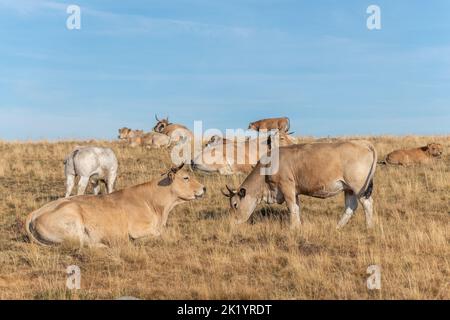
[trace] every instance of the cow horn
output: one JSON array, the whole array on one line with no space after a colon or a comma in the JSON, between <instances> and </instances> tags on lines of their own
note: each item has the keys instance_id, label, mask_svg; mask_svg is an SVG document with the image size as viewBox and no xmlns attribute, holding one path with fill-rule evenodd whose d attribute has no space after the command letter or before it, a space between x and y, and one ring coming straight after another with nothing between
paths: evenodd
<instances>
[{"instance_id":1,"label":"cow horn","mask_svg":"<svg viewBox=\"0 0 450 320\"><path fill-rule=\"evenodd\" d=\"M221 192L224 196L229 198L232 197L232 194L224 192L221 188Z\"/></svg>"},{"instance_id":2,"label":"cow horn","mask_svg":"<svg viewBox=\"0 0 450 320\"><path fill-rule=\"evenodd\" d=\"M236 193L236 191L235 191L227 185L226 186L227 190L229 191L230 195L232 195Z\"/></svg>"},{"instance_id":3,"label":"cow horn","mask_svg":"<svg viewBox=\"0 0 450 320\"><path fill-rule=\"evenodd\" d=\"M160 122L158 121L160 121L155 113L155 117L156 121Z\"/></svg>"},{"instance_id":4,"label":"cow horn","mask_svg":"<svg viewBox=\"0 0 450 320\"><path fill-rule=\"evenodd\" d=\"M172 168L171 171L174 173L176 173L184 167L185 163L183 161L180 166Z\"/></svg>"},{"instance_id":5,"label":"cow horn","mask_svg":"<svg viewBox=\"0 0 450 320\"><path fill-rule=\"evenodd\" d=\"M293 131L286 134L291 135L295 133L295 131Z\"/></svg>"}]
</instances>

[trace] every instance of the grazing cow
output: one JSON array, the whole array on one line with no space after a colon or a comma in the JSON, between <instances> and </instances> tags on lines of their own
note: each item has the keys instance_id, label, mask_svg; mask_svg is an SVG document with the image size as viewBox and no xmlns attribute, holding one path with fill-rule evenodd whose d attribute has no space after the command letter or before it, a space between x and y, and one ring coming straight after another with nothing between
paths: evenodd
<instances>
[{"instance_id":1,"label":"grazing cow","mask_svg":"<svg viewBox=\"0 0 450 320\"><path fill-rule=\"evenodd\" d=\"M443 152L443 148L441 144L435 143L429 143L428 145L418 148L398 150L392 152L387 155L385 161L380 162L384 164L401 165L424 164L430 163L434 158L439 158Z\"/></svg>"},{"instance_id":2,"label":"grazing cow","mask_svg":"<svg viewBox=\"0 0 450 320\"><path fill-rule=\"evenodd\" d=\"M264 119L250 123L248 129L259 131L262 130L278 130L281 132L287 133L289 131L290 127L290 122L289 118L285 117L281 117L283 118L274 118Z\"/></svg>"},{"instance_id":3,"label":"grazing cow","mask_svg":"<svg viewBox=\"0 0 450 320\"><path fill-rule=\"evenodd\" d=\"M189 140L193 141L193 135L191 131L183 125L170 123L168 117L165 119L160 120L155 114L155 118L157 121L157 123L153 129L153 131L161 133L166 135L169 136L172 142L177 142L183 138L183 137L187 137Z\"/></svg>"},{"instance_id":4,"label":"grazing cow","mask_svg":"<svg viewBox=\"0 0 450 320\"><path fill-rule=\"evenodd\" d=\"M41 245L59 244L65 241L75 241L82 246L86 244L90 246L102 246L112 240L136 239L152 235L159 236L167 221L170 211L177 205L200 198L204 195L206 188L196 180L183 171L179 171L183 165L172 169L167 173L148 182L121 190L105 195L98 196L86 195L56 200L31 213L26 219L25 228L30 240Z\"/></svg>"},{"instance_id":5,"label":"grazing cow","mask_svg":"<svg viewBox=\"0 0 450 320\"><path fill-rule=\"evenodd\" d=\"M208 144L191 162L192 169L207 172L217 172L222 175L243 174L249 173L253 168L261 157L268 151L267 140L279 139L278 146L286 146L294 144L293 138L285 133L278 132L273 135L269 135L267 139L255 139L242 141L232 141L225 139L220 144L221 138L215 138L216 143Z\"/></svg>"},{"instance_id":6,"label":"grazing cow","mask_svg":"<svg viewBox=\"0 0 450 320\"><path fill-rule=\"evenodd\" d=\"M258 204L262 201L269 203L286 203L291 216L291 226L296 227L300 225L300 195L306 195L319 198L329 198L344 190L345 196L345 212L337 227L343 227L351 217L357 208L359 199L365 211L367 227L372 227L373 201L371 196L373 187L373 179L377 162L377 154L371 142L361 140L344 142L302 144L279 148L279 167L278 172L272 175L262 175L260 171L263 166L259 162L237 191L227 186L228 193L224 193L230 200L230 207L235 214L237 223L242 223L248 220Z\"/></svg>"},{"instance_id":7,"label":"grazing cow","mask_svg":"<svg viewBox=\"0 0 450 320\"><path fill-rule=\"evenodd\" d=\"M150 148L156 148L167 147L171 144L171 140L170 137L164 134L156 132L151 132L140 135L128 139L131 147L142 146Z\"/></svg>"},{"instance_id":8,"label":"grazing cow","mask_svg":"<svg viewBox=\"0 0 450 320\"><path fill-rule=\"evenodd\" d=\"M118 130L119 134L118 139L124 141L129 141L129 139L140 136L145 133L144 132L143 130L133 130L129 128L125 127L124 127Z\"/></svg>"},{"instance_id":9,"label":"grazing cow","mask_svg":"<svg viewBox=\"0 0 450 320\"><path fill-rule=\"evenodd\" d=\"M64 159L66 182L66 198L70 196L75 183L75 177L77 176L81 177L78 183L78 195L83 195L90 179L94 188L94 194L97 195L100 190L99 182L101 181L106 184L108 193L113 192L114 183L117 176L118 162L114 153L110 148L92 147L77 147Z\"/></svg>"}]
</instances>

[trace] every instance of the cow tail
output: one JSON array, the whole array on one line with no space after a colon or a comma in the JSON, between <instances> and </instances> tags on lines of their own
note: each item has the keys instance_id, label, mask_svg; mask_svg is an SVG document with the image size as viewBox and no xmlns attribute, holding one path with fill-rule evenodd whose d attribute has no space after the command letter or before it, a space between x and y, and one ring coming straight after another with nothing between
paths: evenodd
<instances>
[{"instance_id":1,"label":"cow tail","mask_svg":"<svg viewBox=\"0 0 450 320\"><path fill-rule=\"evenodd\" d=\"M372 151L373 157L373 161L370 170L363 188L362 189L360 193L360 197L364 197L367 199L372 196L373 188L373 179L375 172L377 161L377 153L375 149L372 144L368 143L367 145L370 150Z\"/></svg>"},{"instance_id":2,"label":"cow tail","mask_svg":"<svg viewBox=\"0 0 450 320\"><path fill-rule=\"evenodd\" d=\"M25 230L30 241L31 242L35 243L42 246L50 246L52 243L41 238L34 225L34 220L41 214L39 214L41 210L37 210L28 215L28 216L25 223Z\"/></svg>"},{"instance_id":3,"label":"cow tail","mask_svg":"<svg viewBox=\"0 0 450 320\"><path fill-rule=\"evenodd\" d=\"M67 164L68 160L71 158L73 161L74 159L74 158L78 153L80 151L77 147L66 159L64 159L63 163L66 164Z\"/></svg>"}]
</instances>

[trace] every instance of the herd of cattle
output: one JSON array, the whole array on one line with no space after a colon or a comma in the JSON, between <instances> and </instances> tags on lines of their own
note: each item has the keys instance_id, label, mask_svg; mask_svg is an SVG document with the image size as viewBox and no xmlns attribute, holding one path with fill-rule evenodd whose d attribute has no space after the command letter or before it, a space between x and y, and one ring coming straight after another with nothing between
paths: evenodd
<instances>
[{"instance_id":1,"label":"herd of cattle","mask_svg":"<svg viewBox=\"0 0 450 320\"><path fill-rule=\"evenodd\" d=\"M260 174L267 165L262 159L268 154L257 154L257 164L248 163L251 139L241 142L212 135L199 154L194 155L188 166L193 170L228 174L245 173L247 177L238 189L226 186L227 191L222 193L229 198L230 209L235 223L242 223L248 220L260 202L286 204L291 217L291 227L296 228L301 224L300 213L300 194L320 198L329 198L343 191L345 196L345 211L337 226L341 228L349 221L360 203L364 210L368 229L373 226L373 180L377 163L403 165L427 163L442 155L443 149L440 144L432 143L420 148L393 151L382 161L377 161L377 152L370 142L363 140L306 143L300 144L289 134L290 124L289 118L272 118L250 123L249 128L258 132L274 130L279 142L278 157L279 168L275 173L267 175ZM115 239L135 239L151 235L159 235L166 224L170 212L176 205L205 196L206 188L183 169L184 163L175 166L162 175L146 183L113 192L118 169L118 161L111 148L91 147L76 147L64 160L66 180L66 196L45 205L28 216L24 227L31 241L46 246L57 244L67 241L74 241L82 246L103 246ZM140 146L155 148L164 148L195 139L193 133L183 125L170 123L168 118L160 120L156 117L157 122L151 133L125 128L119 129L119 139L133 147ZM223 163L205 164L202 158L211 152L211 147L216 152L222 152ZM245 154L244 164L234 163L228 159L230 149L236 152L242 148ZM90 181L93 185L94 195L83 195ZM78 175L78 196L70 196ZM106 184L107 194L99 195L101 181ZM274 136L268 135L269 153L271 140Z\"/></svg>"}]
</instances>

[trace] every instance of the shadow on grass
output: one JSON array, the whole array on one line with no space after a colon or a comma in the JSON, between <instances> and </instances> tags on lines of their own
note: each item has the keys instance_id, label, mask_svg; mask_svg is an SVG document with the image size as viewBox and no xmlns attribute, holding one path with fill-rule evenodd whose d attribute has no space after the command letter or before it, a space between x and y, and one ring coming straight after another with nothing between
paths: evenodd
<instances>
[{"instance_id":1,"label":"shadow on grass","mask_svg":"<svg viewBox=\"0 0 450 320\"><path fill-rule=\"evenodd\" d=\"M289 223L290 218L287 210L283 208L276 208L268 206L265 206L254 211L248 220L248 223L253 224L261 222L268 221L283 223L287 222ZM223 219L230 218L233 213L228 209L223 209L211 208L213 209L204 210L199 213L201 219L208 220L219 220Z\"/></svg>"},{"instance_id":2,"label":"shadow on grass","mask_svg":"<svg viewBox=\"0 0 450 320\"><path fill-rule=\"evenodd\" d=\"M282 224L289 223L290 219L289 213L287 209L280 207L265 206L257 210L250 216L249 223L253 224L257 223L270 221L277 222Z\"/></svg>"},{"instance_id":3,"label":"shadow on grass","mask_svg":"<svg viewBox=\"0 0 450 320\"><path fill-rule=\"evenodd\" d=\"M36 198L36 201L41 202L39 201L44 201L49 202L57 200L63 197L63 195L46 195L44 196L40 196Z\"/></svg>"}]
</instances>

